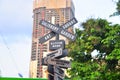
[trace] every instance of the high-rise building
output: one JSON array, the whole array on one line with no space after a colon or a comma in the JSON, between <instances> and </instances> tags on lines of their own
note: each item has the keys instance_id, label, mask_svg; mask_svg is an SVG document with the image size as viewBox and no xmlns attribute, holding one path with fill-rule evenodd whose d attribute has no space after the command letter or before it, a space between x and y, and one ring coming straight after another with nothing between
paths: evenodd
<instances>
[{"instance_id":1,"label":"high-rise building","mask_svg":"<svg viewBox=\"0 0 120 80\"><path fill-rule=\"evenodd\" d=\"M50 30L40 25L39 24L40 20L45 20L53 24L57 24L61 25L65 23L69 20L74 17L74 10L75 12L74 6L72 0L34 0L33 3L33 25L32 42L31 58L30 65L30 77L34 78L38 77L43 78L47 77L46 72L47 74L47 68L42 66L42 60L41 60L44 56L50 52L49 49L49 41L48 41L44 43L43 44L39 43L39 39L45 35L46 34L50 32ZM61 39L63 39L66 41L66 45L68 43L68 39L67 39L62 36L58 37ZM71 29L68 30L71 31L72 31L72 27ZM53 40L56 38L52 38Z\"/></svg>"}]
</instances>

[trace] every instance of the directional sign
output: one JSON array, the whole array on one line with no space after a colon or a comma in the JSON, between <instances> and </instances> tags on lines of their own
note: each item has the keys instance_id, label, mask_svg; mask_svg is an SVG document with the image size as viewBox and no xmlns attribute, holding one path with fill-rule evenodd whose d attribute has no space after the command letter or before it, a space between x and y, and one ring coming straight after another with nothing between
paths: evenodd
<instances>
[{"instance_id":1,"label":"directional sign","mask_svg":"<svg viewBox=\"0 0 120 80\"><path fill-rule=\"evenodd\" d=\"M76 18L73 18L61 26L63 29L67 29L77 23L77 22Z\"/></svg>"},{"instance_id":2,"label":"directional sign","mask_svg":"<svg viewBox=\"0 0 120 80\"><path fill-rule=\"evenodd\" d=\"M63 50L61 49L63 48L61 48L57 50L52 52L53 53L49 53L47 56L47 58L58 58L56 59L64 57L68 55L68 50L67 49Z\"/></svg>"},{"instance_id":3,"label":"directional sign","mask_svg":"<svg viewBox=\"0 0 120 80\"><path fill-rule=\"evenodd\" d=\"M62 68L70 68L71 66L71 65L70 61L63 60L55 59L46 58L42 59L42 64L45 65L49 64L52 65L56 65Z\"/></svg>"},{"instance_id":4,"label":"directional sign","mask_svg":"<svg viewBox=\"0 0 120 80\"><path fill-rule=\"evenodd\" d=\"M43 37L38 40L40 41L38 42L43 43L47 41L56 35L55 34L52 30L51 32L47 34ZM77 20L74 18L71 19L71 20L61 26L61 28L65 29L69 29L68 28L73 26L73 25L77 23Z\"/></svg>"},{"instance_id":5,"label":"directional sign","mask_svg":"<svg viewBox=\"0 0 120 80\"><path fill-rule=\"evenodd\" d=\"M58 27L44 20L41 20L40 23L41 25L51 30L56 33L61 34L63 36L64 36L73 41L77 38L76 37L74 34L70 33L66 30L60 27Z\"/></svg>"},{"instance_id":6,"label":"directional sign","mask_svg":"<svg viewBox=\"0 0 120 80\"><path fill-rule=\"evenodd\" d=\"M62 77L56 73L54 73L54 80L64 80L64 77Z\"/></svg>"},{"instance_id":7,"label":"directional sign","mask_svg":"<svg viewBox=\"0 0 120 80\"><path fill-rule=\"evenodd\" d=\"M54 32L53 32L46 34L46 35L39 39L39 43L43 43L47 41L56 35L56 33Z\"/></svg>"},{"instance_id":8,"label":"directional sign","mask_svg":"<svg viewBox=\"0 0 120 80\"><path fill-rule=\"evenodd\" d=\"M65 41L63 40L52 40L50 41L49 42L49 50L56 50L60 48L64 49L65 47Z\"/></svg>"},{"instance_id":9,"label":"directional sign","mask_svg":"<svg viewBox=\"0 0 120 80\"><path fill-rule=\"evenodd\" d=\"M65 76L64 71L65 70L63 70L59 67L58 66L54 66L54 73L55 73L61 76L62 77L64 77Z\"/></svg>"}]
</instances>

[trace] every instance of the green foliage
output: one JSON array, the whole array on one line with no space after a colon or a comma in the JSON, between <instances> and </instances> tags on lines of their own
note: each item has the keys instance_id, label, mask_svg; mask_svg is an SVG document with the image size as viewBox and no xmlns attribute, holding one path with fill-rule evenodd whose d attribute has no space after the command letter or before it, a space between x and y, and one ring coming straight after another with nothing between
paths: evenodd
<instances>
[{"instance_id":1,"label":"green foliage","mask_svg":"<svg viewBox=\"0 0 120 80\"><path fill-rule=\"evenodd\" d=\"M111 15L110 16L110 17L115 16L119 16L120 14L120 0L118 0L118 2L116 4L117 7L116 8L117 12L115 12Z\"/></svg>"},{"instance_id":2,"label":"green foliage","mask_svg":"<svg viewBox=\"0 0 120 80\"><path fill-rule=\"evenodd\" d=\"M71 76L71 80L116 80L120 79L120 65L118 65L118 60L120 60L120 25L116 24L117 25L111 25L110 23L103 19L90 19L83 23L82 24L84 30L82 30L76 29L76 33L77 37L75 42L70 42L70 43L67 47L69 50L69 55L72 59L72 68L68 71ZM91 51L92 53L95 49L99 51L99 54L94 57L91 56Z\"/></svg>"}]
</instances>

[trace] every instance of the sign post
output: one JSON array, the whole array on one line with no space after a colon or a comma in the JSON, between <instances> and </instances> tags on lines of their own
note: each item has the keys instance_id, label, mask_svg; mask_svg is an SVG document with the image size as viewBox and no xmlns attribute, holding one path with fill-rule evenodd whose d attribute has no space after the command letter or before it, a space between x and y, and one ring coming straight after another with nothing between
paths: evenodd
<instances>
[{"instance_id":1,"label":"sign post","mask_svg":"<svg viewBox=\"0 0 120 80\"><path fill-rule=\"evenodd\" d=\"M55 25L51 23L44 20L41 20L39 24L51 30L51 32L47 34L43 37L39 39L39 43L43 43L54 37L56 34L56 40L53 40L49 41L49 50L53 51L47 55L47 56L42 59L42 65L48 65L48 72L49 72L48 76L48 80L64 80L64 71L60 68L64 68L66 69L71 67L71 62L69 61L64 60L60 60L60 58L66 57L68 55L68 51L69 50L65 49L65 41L63 40L59 40L59 35L61 35L73 41L76 39L76 35L75 35L71 33L66 30L67 29L77 23L77 20L74 18L72 18L72 19L64 24L60 27L58 26L60 25Z\"/></svg>"}]
</instances>

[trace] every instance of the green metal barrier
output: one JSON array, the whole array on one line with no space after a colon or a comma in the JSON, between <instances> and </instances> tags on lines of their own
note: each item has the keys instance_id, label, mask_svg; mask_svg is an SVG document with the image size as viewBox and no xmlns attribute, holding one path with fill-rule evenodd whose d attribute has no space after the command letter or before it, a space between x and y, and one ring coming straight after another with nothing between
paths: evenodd
<instances>
[{"instance_id":1,"label":"green metal barrier","mask_svg":"<svg viewBox=\"0 0 120 80\"><path fill-rule=\"evenodd\" d=\"M0 80L46 80L48 79L38 78L0 78Z\"/></svg>"},{"instance_id":2,"label":"green metal barrier","mask_svg":"<svg viewBox=\"0 0 120 80\"><path fill-rule=\"evenodd\" d=\"M46 80L48 79L40 78L6 78L0 77L0 80ZM63 79L66 80L71 80L69 79Z\"/></svg>"}]
</instances>

